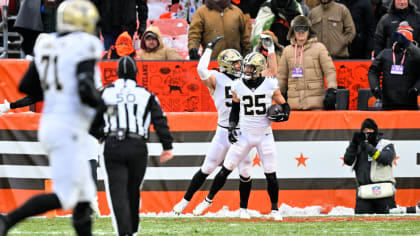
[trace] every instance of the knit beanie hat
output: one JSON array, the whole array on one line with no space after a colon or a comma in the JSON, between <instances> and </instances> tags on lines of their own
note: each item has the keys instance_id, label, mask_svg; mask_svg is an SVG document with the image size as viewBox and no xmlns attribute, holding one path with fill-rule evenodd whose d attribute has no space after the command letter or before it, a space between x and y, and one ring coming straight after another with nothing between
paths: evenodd
<instances>
[{"instance_id":1,"label":"knit beanie hat","mask_svg":"<svg viewBox=\"0 0 420 236\"><path fill-rule=\"evenodd\" d=\"M398 32L404 35L408 40L413 41L413 28L409 25L407 21L404 21L400 22L398 29L397 27L397 32Z\"/></svg>"}]
</instances>

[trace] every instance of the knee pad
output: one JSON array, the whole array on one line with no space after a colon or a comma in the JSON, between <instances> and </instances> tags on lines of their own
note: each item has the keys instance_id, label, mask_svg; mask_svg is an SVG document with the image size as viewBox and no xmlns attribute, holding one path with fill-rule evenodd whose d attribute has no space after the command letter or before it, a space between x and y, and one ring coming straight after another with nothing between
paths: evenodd
<instances>
[{"instance_id":1,"label":"knee pad","mask_svg":"<svg viewBox=\"0 0 420 236\"><path fill-rule=\"evenodd\" d=\"M91 224L91 218L92 210L89 203L88 202L84 202L82 203L78 203L76 206L73 210L73 224L75 228L78 228L87 227L85 226Z\"/></svg>"}]
</instances>

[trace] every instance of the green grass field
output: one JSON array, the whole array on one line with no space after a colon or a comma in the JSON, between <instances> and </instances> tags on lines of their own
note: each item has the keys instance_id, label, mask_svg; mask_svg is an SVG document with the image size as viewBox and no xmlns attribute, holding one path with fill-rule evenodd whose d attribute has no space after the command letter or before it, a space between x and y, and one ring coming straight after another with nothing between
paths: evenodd
<instances>
[{"instance_id":1,"label":"green grass field","mask_svg":"<svg viewBox=\"0 0 420 236\"><path fill-rule=\"evenodd\" d=\"M388 216L382 217L317 217L286 217L283 222L276 222L259 218L248 220L241 220L237 218L212 218L190 217L175 218L141 217L141 224L140 235L181 235L185 236L194 235L220 235L225 236L238 235L255 236L266 235L420 235L420 216L414 217L407 216L397 217ZM9 231L9 235L75 235L68 217L59 217L55 218L35 218L29 219L17 225ZM93 231L95 235L114 235L110 216L95 219Z\"/></svg>"}]
</instances>

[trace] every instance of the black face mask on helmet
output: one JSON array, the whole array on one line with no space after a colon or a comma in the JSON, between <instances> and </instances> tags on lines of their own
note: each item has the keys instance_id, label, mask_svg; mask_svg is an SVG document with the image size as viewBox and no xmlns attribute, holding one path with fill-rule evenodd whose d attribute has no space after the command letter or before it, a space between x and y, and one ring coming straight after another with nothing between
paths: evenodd
<instances>
[{"instance_id":1,"label":"black face mask on helmet","mask_svg":"<svg viewBox=\"0 0 420 236\"><path fill-rule=\"evenodd\" d=\"M365 127L366 128L372 129L375 131L373 132L367 132L365 133L366 137L366 140L371 144L375 146L376 146L379 140L378 139L378 128L376 122L373 120L368 118L362 123L361 132L364 132Z\"/></svg>"},{"instance_id":2,"label":"black face mask on helmet","mask_svg":"<svg viewBox=\"0 0 420 236\"><path fill-rule=\"evenodd\" d=\"M124 56L119 59L118 64L117 73L119 78L122 78L136 80L137 68L135 60L132 57L128 56Z\"/></svg>"}]
</instances>

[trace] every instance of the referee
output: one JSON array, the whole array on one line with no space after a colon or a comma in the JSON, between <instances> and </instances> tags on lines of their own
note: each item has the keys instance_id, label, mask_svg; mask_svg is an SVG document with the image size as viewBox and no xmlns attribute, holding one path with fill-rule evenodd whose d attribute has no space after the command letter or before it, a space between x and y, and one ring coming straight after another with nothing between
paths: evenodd
<instances>
[{"instance_id":1,"label":"referee","mask_svg":"<svg viewBox=\"0 0 420 236\"><path fill-rule=\"evenodd\" d=\"M146 89L136 84L137 67L134 59L128 56L119 58L117 73L119 77L114 83L104 88L102 92L102 97L107 107L106 112L98 115L92 125L91 133L105 141L104 152L104 161L106 173L105 181L108 203L111 209L114 228L119 235L132 235L138 231L139 219L139 201L140 187L144 177L148 158L148 153L145 138L147 140L150 123L153 124L164 149L160 157L160 163L172 159L172 140L167 121L156 97Z\"/></svg>"}]
</instances>

